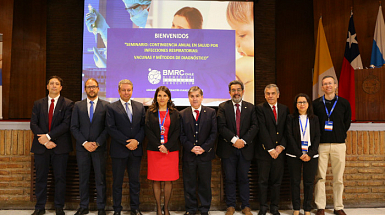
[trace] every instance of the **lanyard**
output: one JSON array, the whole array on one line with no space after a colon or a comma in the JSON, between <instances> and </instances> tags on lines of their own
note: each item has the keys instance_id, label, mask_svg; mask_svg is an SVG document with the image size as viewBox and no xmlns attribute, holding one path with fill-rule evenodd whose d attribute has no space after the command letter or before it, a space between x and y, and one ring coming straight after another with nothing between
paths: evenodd
<instances>
[{"instance_id":1,"label":"lanyard","mask_svg":"<svg viewBox=\"0 0 385 215\"><path fill-rule=\"evenodd\" d=\"M163 119L162 123L161 120L159 109L158 111L158 115L159 123L161 138L161 143L164 143L164 138L165 130L163 125L164 125L165 120L167 117L168 111L168 107L164 118Z\"/></svg>"},{"instance_id":2,"label":"lanyard","mask_svg":"<svg viewBox=\"0 0 385 215\"><path fill-rule=\"evenodd\" d=\"M325 97L324 95L323 98L323 102L325 107L326 113L328 117L328 121L330 121L330 117L335 107L338 100L338 96L336 94L336 100L333 105L331 110L329 114L329 112L326 106Z\"/></svg>"},{"instance_id":3,"label":"lanyard","mask_svg":"<svg viewBox=\"0 0 385 215\"><path fill-rule=\"evenodd\" d=\"M302 133L303 137L304 140L305 138L305 136L308 123L308 122L309 121L307 116L306 120L305 129L303 129L302 123L300 118L299 116L299 121Z\"/></svg>"}]
</instances>

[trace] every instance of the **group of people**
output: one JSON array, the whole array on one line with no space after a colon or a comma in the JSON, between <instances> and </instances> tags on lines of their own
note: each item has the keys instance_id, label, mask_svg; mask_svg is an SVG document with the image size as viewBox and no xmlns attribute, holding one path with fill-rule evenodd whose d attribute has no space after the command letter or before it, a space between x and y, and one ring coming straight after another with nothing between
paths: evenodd
<instances>
[{"instance_id":1,"label":"group of people","mask_svg":"<svg viewBox=\"0 0 385 215\"><path fill-rule=\"evenodd\" d=\"M249 202L250 194L248 174L253 157L257 159L260 210L257 215L265 215L269 209L273 215L279 215L279 204L280 188L286 159L289 168L294 215L299 215L301 204L300 193L301 171L303 175L304 196L303 207L305 215L310 215L315 180L315 201L317 208L317 215L324 215L326 206L325 185L328 162L330 158L333 176L334 214L344 215L342 198L346 148L345 144L346 134L350 126L351 111L348 101L336 95L337 83L333 77L325 76L322 81L322 88L325 94L312 102L308 95L301 93L294 98L294 113L290 114L289 108L277 102L280 95L279 88L274 84L267 85L264 90L266 102L255 106L243 100L244 86L242 82L237 80L230 82L228 86L231 99L220 104L217 113L213 108L202 106L203 90L196 86L191 87L188 92L188 98L191 105L179 112L172 101L170 90L165 86L161 86L156 89L152 103L146 112L142 103L132 100L133 83L126 79L120 81L118 87L120 99L112 104L98 97L99 87L98 82L92 77L85 82L86 99L75 103L68 99L60 96L63 80L57 76L49 78L47 85L48 96L35 102L32 112L31 129L34 134L34 138L31 150L34 154L36 173L36 183L35 192L37 201L33 215L44 215L47 196L47 180L50 163L52 165L55 181L55 202L56 214L64 215L64 205L68 154L72 149L71 132L76 141L76 154L79 171L80 185L80 206L75 215L89 214L89 181L91 164L94 169L97 195L96 203L99 215L105 215L106 197L106 147L108 136L111 136L110 154L112 162L113 184L113 203L114 215L120 215L122 210L122 187L126 168L128 173L131 215L139 215L140 171L143 149L144 138L147 137L147 179L152 180L157 215L170 215L169 207L172 191L172 181L179 180L179 153L182 145L183 162L182 166L186 215L194 215L198 213L205 215L209 213L212 198L211 185L212 160L216 154L221 158L224 176L225 200L227 206L226 215L233 215L236 207L236 195L237 185L243 214L252 215ZM163 208L161 202L161 184L164 184L164 199ZM270 208L267 201L268 190L270 188Z\"/></svg>"}]
</instances>

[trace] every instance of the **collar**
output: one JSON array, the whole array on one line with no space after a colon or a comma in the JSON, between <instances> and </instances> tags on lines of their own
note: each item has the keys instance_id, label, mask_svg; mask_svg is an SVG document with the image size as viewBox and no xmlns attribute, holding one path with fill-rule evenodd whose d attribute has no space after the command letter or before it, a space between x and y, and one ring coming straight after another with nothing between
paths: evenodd
<instances>
[{"instance_id":1,"label":"collar","mask_svg":"<svg viewBox=\"0 0 385 215\"><path fill-rule=\"evenodd\" d=\"M242 99L239 103L235 103L235 102L231 100L231 101L234 107L236 104L239 104L240 109L241 108L243 100Z\"/></svg>"},{"instance_id":2,"label":"collar","mask_svg":"<svg viewBox=\"0 0 385 215\"><path fill-rule=\"evenodd\" d=\"M98 100L98 95L93 101L95 105L97 104ZM87 97L87 104L89 104L91 100Z\"/></svg>"},{"instance_id":3,"label":"collar","mask_svg":"<svg viewBox=\"0 0 385 215\"><path fill-rule=\"evenodd\" d=\"M268 103L268 104L271 108L272 110L274 105L275 106L277 110L277 102L273 105L272 105Z\"/></svg>"},{"instance_id":4,"label":"collar","mask_svg":"<svg viewBox=\"0 0 385 215\"><path fill-rule=\"evenodd\" d=\"M120 98L120 102L122 103L123 107L125 107L125 103L127 103ZM131 98L128 102L128 103L131 107Z\"/></svg>"},{"instance_id":5,"label":"collar","mask_svg":"<svg viewBox=\"0 0 385 215\"><path fill-rule=\"evenodd\" d=\"M199 105L201 106L197 109L196 109L191 106L192 112L194 112L194 110L198 110L200 114L202 107L202 105Z\"/></svg>"},{"instance_id":6,"label":"collar","mask_svg":"<svg viewBox=\"0 0 385 215\"><path fill-rule=\"evenodd\" d=\"M53 98L51 98L48 94L48 100L51 101L51 99L52 99L56 100L53 102L57 102L57 101L60 96L60 93L57 97Z\"/></svg>"}]
</instances>

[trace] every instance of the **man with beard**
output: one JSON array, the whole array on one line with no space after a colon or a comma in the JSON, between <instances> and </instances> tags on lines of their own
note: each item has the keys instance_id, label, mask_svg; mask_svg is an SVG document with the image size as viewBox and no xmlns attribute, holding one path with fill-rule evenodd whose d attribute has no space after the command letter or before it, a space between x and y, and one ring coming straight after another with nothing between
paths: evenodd
<instances>
[{"instance_id":1,"label":"man with beard","mask_svg":"<svg viewBox=\"0 0 385 215\"><path fill-rule=\"evenodd\" d=\"M87 95L87 98L81 101L76 102L72 113L71 128L72 133L76 141L76 153L80 182L80 207L75 215L89 214L88 204L89 206L89 181L91 166L92 164L95 174L95 178L97 194L97 203L98 215L105 215L106 193L106 179L105 175L106 171L106 140L108 136L105 123L106 109L108 102L98 98L99 87L97 81L93 78L89 78L85 84L85 91Z\"/></svg>"},{"instance_id":2,"label":"man with beard","mask_svg":"<svg viewBox=\"0 0 385 215\"><path fill-rule=\"evenodd\" d=\"M252 215L249 202L250 195L248 173L253 156L254 150L254 144L253 140L258 131L258 124L254 105L242 100L244 92L244 84L241 82L236 80L229 83L229 93L232 99L219 104L217 119L219 135L217 150L217 155L221 158L225 176L225 190L227 210L226 215L233 215L235 211L236 201L236 182L238 181L239 196L242 204L241 206L242 212L247 215Z\"/></svg>"},{"instance_id":3,"label":"man with beard","mask_svg":"<svg viewBox=\"0 0 385 215\"><path fill-rule=\"evenodd\" d=\"M290 113L288 107L277 102L279 95L279 88L274 84L270 84L266 86L264 91L266 102L260 104L256 106L257 115L260 131L257 137L258 142L256 145L256 152L255 157L257 158L258 172L258 182L259 190L260 210L258 215L266 215L268 207L267 202L267 195L268 187L270 184L271 195L270 212L274 215L280 215L278 208L279 204L280 188L284 170L284 153L282 153L286 146L285 131L287 115Z\"/></svg>"}]
</instances>

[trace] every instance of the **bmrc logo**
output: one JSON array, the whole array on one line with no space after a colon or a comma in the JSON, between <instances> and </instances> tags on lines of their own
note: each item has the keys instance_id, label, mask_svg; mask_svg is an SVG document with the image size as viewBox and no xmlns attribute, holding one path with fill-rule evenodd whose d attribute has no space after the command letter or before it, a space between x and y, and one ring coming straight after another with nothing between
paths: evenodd
<instances>
[{"instance_id":1,"label":"bmrc logo","mask_svg":"<svg viewBox=\"0 0 385 215\"><path fill-rule=\"evenodd\" d=\"M161 78L161 72L157 70L151 70L151 68L149 68L148 81L152 84L158 84L160 82Z\"/></svg>"}]
</instances>

